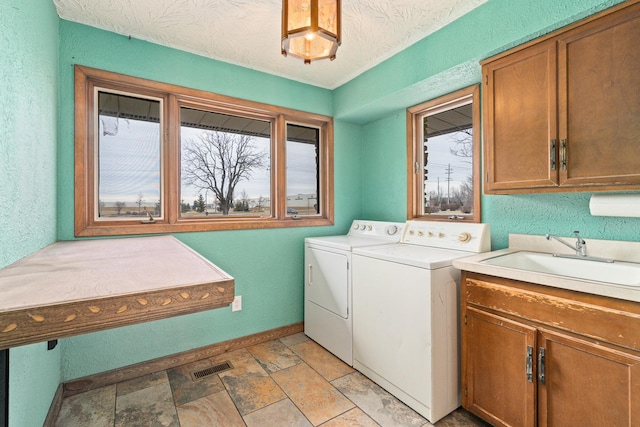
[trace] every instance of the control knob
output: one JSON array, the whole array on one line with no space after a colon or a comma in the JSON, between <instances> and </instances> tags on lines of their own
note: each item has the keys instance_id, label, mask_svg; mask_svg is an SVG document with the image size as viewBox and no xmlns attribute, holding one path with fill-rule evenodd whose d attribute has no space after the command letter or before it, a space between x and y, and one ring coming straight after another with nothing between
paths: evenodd
<instances>
[{"instance_id":1,"label":"control knob","mask_svg":"<svg viewBox=\"0 0 640 427\"><path fill-rule=\"evenodd\" d=\"M458 235L458 241L462 243L466 243L470 241L472 236L471 235L469 232L463 232Z\"/></svg>"},{"instance_id":2,"label":"control knob","mask_svg":"<svg viewBox=\"0 0 640 427\"><path fill-rule=\"evenodd\" d=\"M395 225L391 225L387 227L386 231L387 235L391 235L391 236L395 235L398 231L398 227Z\"/></svg>"}]
</instances>

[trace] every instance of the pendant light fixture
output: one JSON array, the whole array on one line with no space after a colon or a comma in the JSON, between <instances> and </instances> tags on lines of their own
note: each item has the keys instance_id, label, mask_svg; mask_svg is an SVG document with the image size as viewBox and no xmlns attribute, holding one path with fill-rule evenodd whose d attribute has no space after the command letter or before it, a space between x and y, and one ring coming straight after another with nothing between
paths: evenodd
<instances>
[{"instance_id":1,"label":"pendant light fixture","mask_svg":"<svg viewBox=\"0 0 640 427\"><path fill-rule=\"evenodd\" d=\"M312 60L325 59L335 60L337 49L341 42L341 0L283 0L282 19L282 52L284 56L290 55L302 59L305 64L310 64Z\"/></svg>"}]
</instances>

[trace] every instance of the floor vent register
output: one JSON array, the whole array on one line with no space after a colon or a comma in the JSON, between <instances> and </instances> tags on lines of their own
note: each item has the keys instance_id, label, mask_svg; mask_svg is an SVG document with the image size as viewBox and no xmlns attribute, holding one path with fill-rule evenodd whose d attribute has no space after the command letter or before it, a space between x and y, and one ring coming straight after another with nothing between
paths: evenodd
<instances>
[{"instance_id":1,"label":"floor vent register","mask_svg":"<svg viewBox=\"0 0 640 427\"><path fill-rule=\"evenodd\" d=\"M191 372L191 377L193 381L197 381L218 373L228 370L233 369L233 365L228 361L225 361L206 368Z\"/></svg>"}]
</instances>

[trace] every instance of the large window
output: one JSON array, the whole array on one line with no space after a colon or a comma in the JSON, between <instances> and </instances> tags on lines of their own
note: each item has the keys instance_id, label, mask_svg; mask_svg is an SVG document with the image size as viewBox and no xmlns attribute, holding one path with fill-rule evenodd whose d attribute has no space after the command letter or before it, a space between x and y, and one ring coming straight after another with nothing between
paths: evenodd
<instances>
[{"instance_id":1,"label":"large window","mask_svg":"<svg viewBox=\"0 0 640 427\"><path fill-rule=\"evenodd\" d=\"M479 89L476 85L407 109L408 139L408 219L417 219L480 222L480 182Z\"/></svg>"},{"instance_id":2,"label":"large window","mask_svg":"<svg viewBox=\"0 0 640 427\"><path fill-rule=\"evenodd\" d=\"M227 229L328 225L333 223L333 124L331 118L242 100L84 67L76 65L75 126L75 232L77 236L117 235Z\"/></svg>"}]
</instances>

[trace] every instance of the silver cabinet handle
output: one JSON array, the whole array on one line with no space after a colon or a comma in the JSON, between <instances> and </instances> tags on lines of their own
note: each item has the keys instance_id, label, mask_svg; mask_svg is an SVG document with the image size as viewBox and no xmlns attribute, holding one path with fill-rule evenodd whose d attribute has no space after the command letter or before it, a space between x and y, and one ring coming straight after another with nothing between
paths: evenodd
<instances>
[{"instance_id":1,"label":"silver cabinet handle","mask_svg":"<svg viewBox=\"0 0 640 427\"><path fill-rule=\"evenodd\" d=\"M526 373L527 379L529 382L533 382L533 349L532 345L527 347L526 368Z\"/></svg>"},{"instance_id":2,"label":"silver cabinet handle","mask_svg":"<svg viewBox=\"0 0 640 427\"><path fill-rule=\"evenodd\" d=\"M538 360L538 377L539 381L541 384L545 384L545 349L541 347L540 349L539 347Z\"/></svg>"},{"instance_id":3,"label":"silver cabinet handle","mask_svg":"<svg viewBox=\"0 0 640 427\"><path fill-rule=\"evenodd\" d=\"M312 264L309 264L308 267L308 285L311 286L313 281L313 273Z\"/></svg>"},{"instance_id":4,"label":"silver cabinet handle","mask_svg":"<svg viewBox=\"0 0 640 427\"><path fill-rule=\"evenodd\" d=\"M561 142L561 167L563 171L566 170L567 166L567 152L566 139L562 139Z\"/></svg>"},{"instance_id":5,"label":"silver cabinet handle","mask_svg":"<svg viewBox=\"0 0 640 427\"><path fill-rule=\"evenodd\" d=\"M552 139L551 141L550 160L551 170L555 171L556 169L556 139Z\"/></svg>"}]
</instances>

